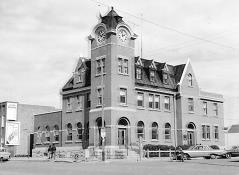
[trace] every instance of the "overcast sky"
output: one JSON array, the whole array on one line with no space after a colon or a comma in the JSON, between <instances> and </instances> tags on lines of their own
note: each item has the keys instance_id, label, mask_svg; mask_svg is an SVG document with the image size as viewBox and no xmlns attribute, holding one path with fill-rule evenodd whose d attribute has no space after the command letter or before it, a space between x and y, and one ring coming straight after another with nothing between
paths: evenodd
<instances>
[{"instance_id":1,"label":"overcast sky","mask_svg":"<svg viewBox=\"0 0 239 175\"><path fill-rule=\"evenodd\" d=\"M88 44L87 37L99 20L99 12L103 15L109 10L109 6L114 6L118 14L122 16L125 22L129 24L136 34L140 35L142 30L143 42L143 57L175 65L185 63L190 58L197 79L201 88L206 91L214 92L223 94L225 98L225 126L234 123L239 123L239 21L239 1L233 0L212 0L208 1L204 0L146 0L71 0L0 0L0 101L6 100L29 104L49 105L50 106L61 107L61 98L59 94L60 90L72 74L79 56L88 56ZM139 48L140 38L136 42L136 56L139 55ZM143 20L139 20L142 15Z\"/></svg>"}]
</instances>

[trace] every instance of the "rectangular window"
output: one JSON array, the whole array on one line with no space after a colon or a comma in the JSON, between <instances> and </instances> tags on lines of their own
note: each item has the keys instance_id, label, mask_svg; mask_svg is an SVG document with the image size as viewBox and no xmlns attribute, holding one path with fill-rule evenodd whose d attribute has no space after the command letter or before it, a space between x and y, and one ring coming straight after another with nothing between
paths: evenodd
<instances>
[{"instance_id":1,"label":"rectangular window","mask_svg":"<svg viewBox=\"0 0 239 175\"><path fill-rule=\"evenodd\" d=\"M154 101L155 103L155 107L156 109L160 109L160 96L159 95L155 95Z\"/></svg>"},{"instance_id":2,"label":"rectangular window","mask_svg":"<svg viewBox=\"0 0 239 175\"><path fill-rule=\"evenodd\" d=\"M153 109L154 107L154 95L153 94L149 94L149 108Z\"/></svg>"},{"instance_id":3,"label":"rectangular window","mask_svg":"<svg viewBox=\"0 0 239 175\"><path fill-rule=\"evenodd\" d=\"M78 95L77 96L77 105L76 110L82 110L82 105L83 107L82 103L83 105L82 100L83 102L82 96Z\"/></svg>"},{"instance_id":4,"label":"rectangular window","mask_svg":"<svg viewBox=\"0 0 239 175\"><path fill-rule=\"evenodd\" d=\"M96 60L96 73L97 75L101 74L101 60L99 59L100 60Z\"/></svg>"},{"instance_id":5,"label":"rectangular window","mask_svg":"<svg viewBox=\"0 0 239 175\"><path fill-rule=\"evenodd\" d=\"M214 126L214 138L218 140L219 138L219 131L218 126Z\"/></svg>"},{"instance_id":6,"label":"rectangular window","mask_svg":"<svg viewBox=\"0 0 239 175\"><path fill-rule=\"evenodd\" d=\"M166 110L170 110L170 97L169 96L165 96L164 99L164 109Z\"/></svg>"},{"instance_id":7,"label":"rectangular window","mask_svg":"<svg viewBox=\"0 0 239 175\"><path fill-rule=\"evenodd\" d=\"M202 139L205 139L210 140L210 126L208 125L202 125Z\"/></svg>"},{"instance_id":8,"label":"rectangular window","mask_svg":"<svg viewBox=\"0 0 239 175\"><path fill-rule=\"evenodd\" d=\"M151 82L155 82L155 71L150 71L150 80Z\"/></svg>"},{"instance_id":9,"label":"rectangular window","mask_svg":"<svg viewBox=\"0 0 239 175\"><path fill-rule=\"evenodd\" d=\"M207 102L203 102L203 114L206 115L207 115Z\"/></svg>"},{"instance_id":10,"label":"rectangular window","mask_svg":"<svg viewBox=\"0 0 239 175\"><path fill-rule=\"evenodd\" d=\"M140 107L144 107L144 94L142 93L138 93L137 96L137 106Z\"/></svg>"},{"instance_id":11,"label":"rectangular window","mask_svg":"<svg viewBox=\"0 0 239 175\"><path fill-rule=\"evenodd\" d=\"M101 60L101 64L103 71L103 73L107 72L105 70L105 58L102 58Z\"/></svg>"},{"instance_id":12,"label":"rectangular window","mask_svg":"<svg viewBox=\"0 0 239 175\"><path fill-rule=\"evenodd\" d=\"M218 104L217 103L213 103L213 108L214 116L218 116Z\"/></svg>"},{"instance_id":13,"label":"rectangular window","mask_svg":"<svg viewBox=\"0 0 239 175\"><path fill-rule=\"evenodd\" d=\"M67 105L66 110L67 112L72 111L72 98L71 97L67 97L66 102L67 100Z\"/></svg>"},{"instance_id":14,"label":"rectangular window","mask_svg":"<svg viewBox=\"0 0 239 175\"><path fill-rule=\"evenodd\" d=\"M206 125L202 125L202 139L206 139Z\"/></svg>"},{"instance_id":15,"label":"rectangular window","mask_svg":"<svg viewBox=\"0 0 239 175\"><path fill-rule=\"evenodd\" d=\"M140 68L136 68L136 79L141 80L142 78L142 69Z\"/></svg>"},{"instance_id":16,"label":"rectangular window","mask_svg":"<svg viewBox=\"0 0 239 175\"><path fill-rule=\"evenodd\" d=\"M164 84L168 84L168 74L164 73L163 74L163 82Z\"/></svg>"},{"instance_id":17,"label":"rectangular window","mask_svg":"<svg viewBox=\"0 0 239 175\"><path fill-rule=\"evenodd\" d=\"M98 88L97 91L97 103L98 105L102 105L102 88Z\"/></svg>"},{"instance_id":18,"label":"rectangular window","mask_svg":"<svg viewBox=\"0 0 239 175\"><path fill-rule=\"evenodd\" d=\"M128 60L126 59L124 59L124 66L123 64L124 68L124 74L128 75Z\"/></svg>"},{"instance_id":19,"label":"rectangular window","mask_svg":"<svg viewBox=\"0 0 239 175\"><path fill-rule=\"evenodd\" d=\"M210 139L210 126L207 126L207 132L206 139Z\"/></svg>"},{"instance_id":20,"label":"rectangular window","mask_svg":"<svg viewBox=\"0 0 239 175\"><path fill-rule=\"evenodd\" d=\"M91 97L90 93L88 93L86 94L87 108L90 108L91 104Z\"/></svg>"},{"instance_id":21,"label":"rectangular window","mask_svg":"<svg viewBox=\"0 0 239 175\"><path fill-rule=\"evenodd\" d=\"M188 98L188 110L189 112L193 112L194 110L194 99L192 98Z\"/></svg>"},{"instance_id":22,"label":"rectangular window","mask_svg":"<svg viewBox=\"0 0 239 175\"><path fill-rule=\"evenodd\" d=\"M102 69L104 74L105 72L105 58L101 58L101 59L96 60L96 75L100 75L102 73Z\"/></svg>"},{"instance_id":23,"label":"rectangular window","mask_svg":"<svg viewBox=\"0 0 239 175\"><path fill-rule=\"evenodd\" d=\"M118 58L118 71L119 73L123 73L123 59L122 58Z\"/></svg>"},{"instance_id":24,"label":"rectangular window","mask_svg":"<svg viewBox=\"0 0 239 175\"><path fill-rule=\"evenodd\" d=\"M127 104L127 89L123 88L120 88L120 103L123 104Z\"/></svg>"},{"instance_id":25,"label":"rectangular window","mask_svg":"<svg viewBox=\"0 0 239 175\"><path fill-rule=\"evenodd\" d=\"M118 59L118 71L121 75L122 74L128 75L128 60L127 59L119 58Z\"/></svg>"}]
</instances>

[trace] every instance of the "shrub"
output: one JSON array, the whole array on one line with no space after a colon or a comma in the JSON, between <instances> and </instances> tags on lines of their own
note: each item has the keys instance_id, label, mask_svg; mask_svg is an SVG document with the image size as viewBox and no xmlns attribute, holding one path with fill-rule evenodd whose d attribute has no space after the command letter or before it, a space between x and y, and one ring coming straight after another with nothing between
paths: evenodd
<instances>
[{"instance_id":1,"label":"shrub","mask_svg":"<svg viewBox=\"0 0 239 175\"><path fill-rule=\"evenodd\" d=\"M174 146L170 145L172 146L164 145L158 145L146 144L148 145L144 145L143 148L144 150L155 151L160 150L158 149L163 150L167 150L174 149Z\"/></svg>"}]
</instances>

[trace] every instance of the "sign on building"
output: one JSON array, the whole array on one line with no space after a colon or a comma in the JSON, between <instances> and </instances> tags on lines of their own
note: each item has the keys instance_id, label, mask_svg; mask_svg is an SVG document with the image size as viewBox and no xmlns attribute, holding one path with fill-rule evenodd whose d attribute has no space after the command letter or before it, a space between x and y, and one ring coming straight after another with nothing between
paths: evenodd
<instances>
[{"instance_id":1,"label":"sign on building","mask_svg":"<svg viewBox=\"0 0 239 175\"><path fill-rule=\"evenodd\" d=\"M5 142L6 145L19 145L20 143L20 122L6 122L6 127Z\"/></svg>"},{"instance_id":2,"label":"sign on building","mask_svg":"<svg viewBox=\"0 0 239 175\"><path fill-rule=\"evenodd\" d=\"M11 120L16 121L17 119L17 103L8 102L7 104L6 115L6 120Z\"/></svg>"}]
</instances>

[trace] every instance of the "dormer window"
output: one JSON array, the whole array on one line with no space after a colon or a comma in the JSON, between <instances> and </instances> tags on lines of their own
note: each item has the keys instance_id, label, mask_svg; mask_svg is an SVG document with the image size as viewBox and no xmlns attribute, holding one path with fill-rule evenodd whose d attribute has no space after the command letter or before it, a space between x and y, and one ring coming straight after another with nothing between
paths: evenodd
<instances>
[{"instance_id":1,"label":"dormer window","mask_svg":"<svg viewBox=\"0 0 239 175\"><path fill-rule=\"evenodd\" d=\"M168 74L164 73L163 74L163 82L164 84L168 84Z\"/></svg>"},{"instance_id":2,"label":"dormer window","mask_svg":"<svg viewBox=\"0 0 239 175\"><path fill-rule=\"evenodd\" d=\"M150 80L151 82L155 82L155 71L151 70L150 73Z\"/></svg>"},{"instance_id":3,"label":"dormer window","mask_svg":"<svg viewBox=\"0 0 239 175\"><path fill-rule=\"evenodd\" d=\"M188 77L188 86L193 86L192 76L189 72Z\"/></svg>"},{"instance_id":4,"label":"dormer window","mask_svg":"<svg viewBox=\"0 0 239 175\"><path fill-rule=\"evenodd\" d=\"M138 67L136 69L136 79L141 80L142 78L142 69Z\"/></svg>"},{"instance_id":5,"label":"dormer window","mask_svg":"<svg viewBox=\"0 0 239 175\"><path fill-rule=\"evenodd\" d=\"M82 74L83 70L79 69L78 72L75 73L75 83L81 83L83 80L83 72Z\"/></svg>"}]
</instances>

